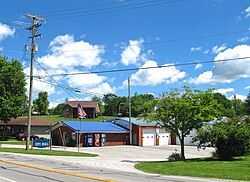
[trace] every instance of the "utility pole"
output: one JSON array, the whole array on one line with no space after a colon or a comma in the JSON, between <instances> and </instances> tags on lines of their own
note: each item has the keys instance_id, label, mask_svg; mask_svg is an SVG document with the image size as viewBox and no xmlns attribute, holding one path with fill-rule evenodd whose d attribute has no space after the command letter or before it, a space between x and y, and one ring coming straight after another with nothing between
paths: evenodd
<instances>
[{"instance_id":1,"label":"utility pole","mask_svg":"<svg viewBox=\"0 0 250 182\"><path fill-rule=\"evenodd\" d=\"M128 98L129 112L129 124L130 128L129 126L130 130L130 145L132 145L132 129L131 114L131 96L130 81L130 77L128 77Z\"/></svg>"},{"instance_id":2,"label":"utility pole","mask_svg":"<svg viewBox=\"0 0 250 182\"><path fill-rule=\"evenodd\" d=\"M29 14L25 14L26 17L30 19L31 19L31 25L26 29L29 30L31 33L31 37L28 38L31 38L31 46L26 46L29 47L31 52L30 67L30 80L29 91L28 114L28 118L27 133L28 135L26 141L26 150L29 150L29 146L31 133L31 124L32 106L32 98L33 80L33 64L35 57L34 55L37 48L36 44L35 43L35 38L37 37L41 37L41 34L35 34L37 33L37 29L41 26L41 22L44 21L43 19L35 15Z\"/></svg>"}]
</instances>

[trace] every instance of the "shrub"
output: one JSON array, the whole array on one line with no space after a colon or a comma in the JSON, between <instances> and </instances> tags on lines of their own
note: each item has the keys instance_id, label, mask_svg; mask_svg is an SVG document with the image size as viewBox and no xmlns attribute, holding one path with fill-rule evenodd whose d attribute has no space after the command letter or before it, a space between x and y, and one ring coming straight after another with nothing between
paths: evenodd
<instances>
[{"instance_id":1,"label":"shrub","mask_svg":"<svg viewBox=\"0 0 250 182\"><path fill-rule=\"evenodd\" d=\"M246 155L249 153L250 145L250 129L249 120L245 118L235 118L227 121L221 122L218 123L211 127L205 128L202 130L198 131L197 138L196 136L195 140L200 142L200 147L204 146L206 143L211 142L212 146L214 146L219 159L224 160L231 160L235 156L239 156Z\"/></svg>"},{"instance_id":2,"label":"shrub","mask_svg":"<svg viewBox=\"0 0 250 182\"><path fill-rule=\"evenodd\" d=\"M181 160L181 155L179 153L175 152L173 153L170 155L169 155L168 159L170 162L177 161L181 161L182 159Z\"/></svg>"}]
</instances>

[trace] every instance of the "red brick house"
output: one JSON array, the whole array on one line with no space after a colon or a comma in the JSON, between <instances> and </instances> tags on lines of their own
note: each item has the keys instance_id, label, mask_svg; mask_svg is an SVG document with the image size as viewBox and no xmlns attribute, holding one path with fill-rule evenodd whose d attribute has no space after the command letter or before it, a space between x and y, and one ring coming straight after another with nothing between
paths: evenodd
<instances>
[{"instance_id":1,"label":"red brick house","mask_svg":"<svg viewBox=\"0 0 250 182\"><path fill-rule=\"evenodd\" d=\"M159 122L153 121L155 122L147 122L144 120L135 118L131 118L132 132L132 143L133 145L142 146L156 146L169 145L171 142L171 140L169 132L167 132L165 127ZM113 121L113 122L119 126L121 126L128 129L129 131L130 126L129 122L129 118L118 118Z\"/></svg>"},{"instance_id":2,"label":"red brick house","mask_svg":"<svg viewBox=\"0 0 250 182\"><path fill-rule=\"evenodd\" d=\"M97 102L89 101L68 101L64 107L63 110L63 117L68 118L77 118L77 108L78 104L80 104L84 110L87 115L86 117L89 118L95 118L100 114L100 110L99 105Z\"/></svg>"},{"instance_id":3,"label":"red brick house","mask_svg":"<svg viewBox=\"0 0 250 182\"><path fill-rule=\"evenodd\" d=\"M129 144L129 132L128 130L117 125L111 122L91 122L81 121L83 122L77 121L63 121L53 125L51 134L52 138L52 144L62 146L77 146L77 135L80 139L80 143L79 141L81 147L90 147L109 146L124 145Z\"/></svg>"}]
</instances>

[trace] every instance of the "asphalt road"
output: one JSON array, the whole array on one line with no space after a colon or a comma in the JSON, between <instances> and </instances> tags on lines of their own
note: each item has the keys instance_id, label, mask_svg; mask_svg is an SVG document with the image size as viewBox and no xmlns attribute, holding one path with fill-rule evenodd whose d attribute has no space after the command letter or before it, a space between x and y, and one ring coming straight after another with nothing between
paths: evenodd
<instances>
[{"instance_id":1,"label":"asphalt road","mask_svg":"<svg viewBox=\"0 0 250 182\"><path fill-rule=\"evenodd\" d=\"M176 182L188 182L195 181L199 182L210 181L215 181L217 180L211 179L190 178L170 176L152 175L147 174L143 173L135 173L117 170L113 170L107 169L101 170L94 167L78 165L74 163L66 163L58 161L54 161L43 159L36 159L21 155L13 154L8 154L0 153L0 159L5 160L26 164L64 171L70 172L76 174L86 175L99 178L106 179L110 179L115 181L134 182L132 181L141 182L150 182L154 181L161 182L165 181ZM0 161L0 181L7 182L49 182L53 181L64 182L92 181L96 181L88 179L52 172L19 166L20 165L7 164ZM221 179L217 181L222 181Z\"/></svg>"}]
</instances>

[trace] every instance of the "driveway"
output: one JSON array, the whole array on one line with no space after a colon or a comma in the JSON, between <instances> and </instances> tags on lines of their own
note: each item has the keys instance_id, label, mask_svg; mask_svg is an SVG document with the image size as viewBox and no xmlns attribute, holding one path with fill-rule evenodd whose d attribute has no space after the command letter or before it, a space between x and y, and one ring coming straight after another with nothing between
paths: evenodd
<instances>
[{"instance_id":1,"label":"driveway","mask_svg":"<svg viewBox=\"0 0 250 182\"><path fill-rule=\"evenodd\" d=\"M120 146L98 147L80 148L80 152L92 153L100 156L96 157L70 157L48 156L44 156L40 155L40 156L29 155L23 154L31 158L38 158L46 160L53 160L57 161L70 163L77 164L88 167L93 167L102 170L108 169L138 173L144 173L137 170L133 167L137 162L144 161L166 161L169 155L176 151L179 152L181 147L177 145L169 145L167 146L141 147L135 146ZM186 158L209 157L214 150L213 148L208 148L199 150L194 146L185 146L185 152ZM53 150L77 151L77 148L73 147L53 147ZM10 146L4 145L2 147L8 147Z\"/></svg>"}]
</instances>

